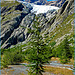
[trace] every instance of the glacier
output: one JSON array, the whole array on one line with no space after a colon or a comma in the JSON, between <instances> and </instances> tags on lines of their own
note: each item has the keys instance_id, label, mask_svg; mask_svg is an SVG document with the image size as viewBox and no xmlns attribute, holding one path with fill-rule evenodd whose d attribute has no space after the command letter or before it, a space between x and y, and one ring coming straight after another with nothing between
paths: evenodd
<instances>
[{"instance_id":1,"label":"glacier","mask_svg":"<svg viewBox=\"0 0 75 75\"><path fill-rule=\"evenodd\" d=\"M47 11L54 10L58 10L60 8L53 6L41 5L33 5L33 10L32 8L31 12L34 12L36 15L42 13L47 13Z\"/></svg>"},{"instance_id":2,"label":"glacier","mask_svg":"<svg viewBox=\"0 0 75 75\"><path fill-rule=\"evenodd\" d=\"M32 3L28 3L23 1L17 1L24 4L28 6L30 6L34 9L31 10L31 13L33 13L37 15L38 14L43 13L47 13L48 11L55 10L57 11L59 8L59 7L52 6L46 5L36 5Z\"/></svg>"}]
</instances>

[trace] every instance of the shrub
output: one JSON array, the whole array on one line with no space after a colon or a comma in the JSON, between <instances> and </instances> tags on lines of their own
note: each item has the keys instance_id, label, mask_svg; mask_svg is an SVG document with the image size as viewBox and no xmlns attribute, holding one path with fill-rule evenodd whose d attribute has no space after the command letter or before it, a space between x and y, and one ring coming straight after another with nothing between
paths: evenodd
<instances>
[{"instance_id":1,"label":"shrub","mask_svg":"<svg viewBox=\"0 0 75 75\"><path fill-rule=\"evenodd\" d=\"M3 58L3 60L2 60L4 64L8 64L6 65L10 64L9 65L13 64L17 64L17 63L25 61L24 60L24 58L23 54L21 54L17 52L5 52Z\"/></svg>"}]
</instances>

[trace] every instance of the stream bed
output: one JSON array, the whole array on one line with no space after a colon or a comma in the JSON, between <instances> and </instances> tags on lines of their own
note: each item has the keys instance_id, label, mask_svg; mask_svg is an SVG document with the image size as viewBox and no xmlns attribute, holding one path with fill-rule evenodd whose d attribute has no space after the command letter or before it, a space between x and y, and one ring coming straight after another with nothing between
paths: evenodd
<instances>
[{"instance_id":1,"label":"stream bed","mask_svg":"<svg viewBox=\"0 0 75 75\"><path fill-rule=\"evenodd\" d=\"M73 65L70 65L58 63L58 61L51 61L49 66L48 64L48 66L56 67L65 68L71 70L75 69L73 67Z\"/></svg>"},{"instance_id":2,"label":"stream bed","mask_svg":"<svg viewBox=\"0 0 75 75\"><path fill-rule=\"evenodd\" d=\"M1 75L27 75L28 74L27 70L28 68L26 66L22 65L9 65L9 68L5 69L2 69L1 71Z\"/></svg>"},{"instance_id":3,"label":"stream bed","mask_svg":"<svg viewBox=\"0 0 75 75\"><path fill-rule=\"evenodd\" d=\"M24 66L28 64L24 63L21 63L20 65L9 65L9 68L5 69L2 69L1 71L1 75L28 75L28 70L27 72L28 68L29 67ZM69 65L58 63L56 62L58 61L52 61L48 64L43 65L46 66L51 66L55 67L66 68L70 70L73 70L73 65ZM52 73L46 72L42 75L57 75Z\"/></svg>"}]
</instances>

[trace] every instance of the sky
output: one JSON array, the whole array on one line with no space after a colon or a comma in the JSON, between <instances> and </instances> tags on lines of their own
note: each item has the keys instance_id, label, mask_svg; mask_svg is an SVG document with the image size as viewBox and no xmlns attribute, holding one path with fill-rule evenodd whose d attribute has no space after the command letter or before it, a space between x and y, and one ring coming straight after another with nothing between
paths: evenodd
<instances>
[{"instance_id":1,"label":"sky","mask_svg":"<svg viewBox=\"0 0 75 75\"><path fill-rule=\"evenodd\" d=\"M49 1L58 1L56 0L46 0Z\"/></svg>"}]
</instances>

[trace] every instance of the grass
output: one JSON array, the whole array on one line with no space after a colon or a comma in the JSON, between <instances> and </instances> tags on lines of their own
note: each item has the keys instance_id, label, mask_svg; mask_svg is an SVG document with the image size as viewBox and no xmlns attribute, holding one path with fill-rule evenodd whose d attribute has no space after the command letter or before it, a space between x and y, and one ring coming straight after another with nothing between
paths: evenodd
<instances>
[{"instance_id":1,"label":"grass","mask_svg":"<svg viewBox=\"0 0 75 75\"><path fill-rule=\"evenodd\" d=\"M20 3L16 1L15 2L11 1L13 2L11 2L5 1L1 2L1 7L9 6L8 7L14 6L20 4Z\"/></svg>"},{"instance_id":2,"label":"grass","mask_svg":"<svg viewBox=\"0 0 75 75\"><path fill-rule=\"evenodd\" d=\"M11 20L13 16L14 17L21 15L19 14L14 14L12 13L8 15L3 16L5 17L2 21L1 19L1 23L7 21L7 20ZM21 11L17 11L15 12L19 12Z\"/></svg>"},{"instance_id":3,"label":"grass","mask_svg":"<svg viewBox=\"0 0 75 75\"><path fill-rule=\"evenodd\" d=\"M56 68L54 67L46 66L44 67L45 71L59 75L73 75L73 72L70 70L63 68Z\"/></svg>"},{"instance_id":4,"label":"grass","mask_svg":"<svg viewBox=\"0 0 75 75\"><path fill-rule=\"evenodd\" d=\"M2 2L1 3L1 7L6 7L7 6L6 10L10 8L11 6L11 9L10 10L6 12L4 16L1 15L1 17L5 17L2 21L1 19L1 24L4 20L5 21L12 19L12 17L14 17L20 14L14 14L13 15L14 10L16 13L18 13L16 12L21 13L19 10L15 10L16 6L20 4L20 2L19 4L16 0L13 4L13 2L9 2L6 1ZM9 13L11 14L6 14Z\"/></svg>"}]
</instances>

